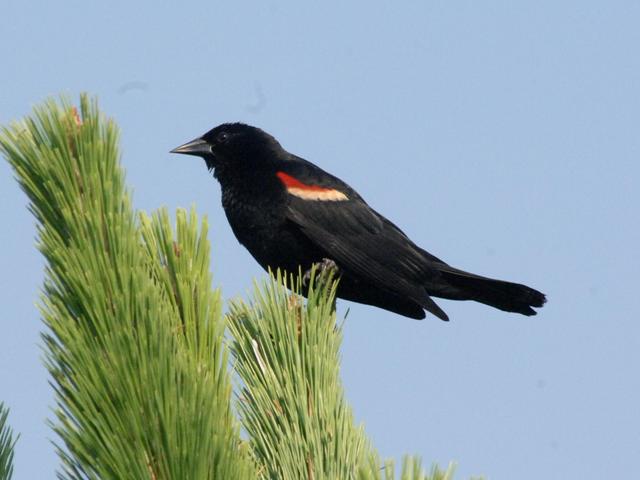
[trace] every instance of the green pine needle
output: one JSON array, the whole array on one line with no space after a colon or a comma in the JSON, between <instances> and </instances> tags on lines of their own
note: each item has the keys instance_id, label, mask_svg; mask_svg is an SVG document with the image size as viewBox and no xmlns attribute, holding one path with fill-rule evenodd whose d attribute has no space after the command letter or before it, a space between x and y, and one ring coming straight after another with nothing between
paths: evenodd
<instances>
[{"instance_id":1,"label":"green pine needle","mask_svg":"<svg viewBox=\"0 0 640 480\"><path fill-rule=\"evenodd\" d=\"M393 462L388 461L383 465L360 425L356 425L351 410L346 401L339 373L339 350L342 339L342 328L336 324L335 305L336 283L325 275L320 275L318 285L311 284L306 302L299 294L303 289L299 282L278 272L269 281L256 286L253 303L235 302L231 307L229 318L235 369L240 379L238 407L244 427L248 434L261 479L306 480L332 479L393 480L395 473ZM453 465L443 472L435 466L429 475L423 471L419 459L406 456L403 463L401 480L452 480ZM312 272L311 279L317 278Z\"/></svg>"},{"instance_id":2,"label":"green pine needle","mask_svg":"<svg viewBox=\"0 0 640 480\"><path fill-rule=\"evenodd\" d=\"M56 446L63 463L62 478L188 479L251 478L253 469L230 406L231 384L226 368L228 358L222 343L224 329L219 292L211 290L206 220L200 228L195 213L178 212L175 236L166 211L137 220L119 163L118 134L115 124L99 114L96 103L82 96L80 114L66 101L50 101L36 110L34 116L1 131L0 147L16 172L17 179L31 201L30 208L38 220L39 247L47 262L46 277L40 305L48 333L44 334L45 360L56 394L56 418L52 425L62 442Z\"/></svg>"},{"instance_id":3,"label":"green pine needle","mask_svg":"<svg viewBox=\"0 0 640 480\"><path fill-rule=\"evenodd\" d=\"M335 322L334 299L336 286L331 282L325 282L318 288L311 288L308 301L289 291L284 284L284 277L278 273L277 278L255 289L255 302L249 305L239 302L232 305L229 318L235 367L242 381L238 402L243 425L249 435L251 444L262 478L293 479L353 479L371 449L362 427L355 425L352 412L345 400L339 376L339 350L342 334ZM293 292L301 291L300 285L294 283Z\"/></svg>"},{"instance_id":4,"label":"green pine needle","mask_svg":"<svg viewBox=\"0 0 640 480\"><path fill-rule=\"evenodd\" d=\"M18 437L14 435L11 428L7 422L8 418L9 410L4 404L3 402L0 402L0 480L10 480L13 474L13 466L14 450Z\"/></svg>"}]
</instances>

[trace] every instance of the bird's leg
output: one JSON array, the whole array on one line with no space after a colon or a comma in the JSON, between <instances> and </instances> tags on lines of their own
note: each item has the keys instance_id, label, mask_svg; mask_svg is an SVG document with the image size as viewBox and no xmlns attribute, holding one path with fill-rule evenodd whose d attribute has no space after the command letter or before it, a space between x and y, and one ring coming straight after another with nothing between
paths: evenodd
<instances>
[{"instance_id":1,"label":"bird's leg","mask_svg":"<svg viewBox=\"0 0 640 480\"><path fill-rule=\"evenodd\" d=\"M339 273L339 269L336 263L332 260L328 258L323 258L321 262L316 262L307 270L305 272L302 279L302 286L307 287L310 283L312 272L315 268L317 279L321 281L324 278L328 278L330 277L335 278Z\"/></svg>"},{"instance_id":2,"label":"bird's leg","mask_svg":"<svg viewBox=\"0 0 640 480\"><path fill-rule=\"evenodd\" d=\"M310 286L312 271L316 271L315 282L315 288L316 290L330 280L338 278L340 274L340 270L336 263L331 259L327 258L323 258L321 262L314 263L303 275L302 284L306 289ZM334 296L332 307L332 311L336 312L336 300Z\"/></svg>"},{"instance_id":3,"label":"bird's leg","mask_svg":"<svg viewBox=\"0 0 640 480\"><path fill-rule=\"evenodd\" d=\"M318 269L321 276L325 276L327 277L331 276L335 277L339 273L339 269L336 263L331 259L327 258L323 258L322 262L318 263Z\"/></svg>"},{"instance_id":4,"label":"bird's leg","mask_svg":"<svg viewBox=\"0 0 640 480\"><path fill-rule=\"evenodd\" d=\"M305 289L309 286L313 269L313 267L318 264L312 264L312 266L304 272L302 279L302 285Z\"/></svg>"}]
</instances>

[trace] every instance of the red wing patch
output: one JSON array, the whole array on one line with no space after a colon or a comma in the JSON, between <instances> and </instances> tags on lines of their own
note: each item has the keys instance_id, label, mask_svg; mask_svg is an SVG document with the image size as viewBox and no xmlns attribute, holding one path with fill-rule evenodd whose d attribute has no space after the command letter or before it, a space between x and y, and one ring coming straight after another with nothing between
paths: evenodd
<instances>
[{"instance_id":1,"label":"red wing patch","mask_svg":"<svg viewBox=\"0 0 640 480\"><path fill-rule=\"evenodd\" d=\"M348 197L342 192L338 190L314 185L308 185L285 173L280 171L275 173L286 188L288 193L302 199L307 200L332 201L341 201L348 200Z\"/></svg>"}]
</instances>

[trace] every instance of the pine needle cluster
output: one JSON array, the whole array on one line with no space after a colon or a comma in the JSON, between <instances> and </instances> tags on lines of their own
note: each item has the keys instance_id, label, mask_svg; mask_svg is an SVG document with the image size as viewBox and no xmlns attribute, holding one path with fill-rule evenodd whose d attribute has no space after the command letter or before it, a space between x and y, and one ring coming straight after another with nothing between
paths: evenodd
<instances>
[{"instance_id":1,"label":"pine needle cluster","mask_svg":"<svg viewBox=\"0 0 640 480\"><path fill-rule=\"evenodd\" d=\"M0 404L0 480L8 480L12 477L13 471L13 466L14 448L18 437L15 437L11 428L7 422L9 411L1 401Z\"/></svg>"}]
</instances>

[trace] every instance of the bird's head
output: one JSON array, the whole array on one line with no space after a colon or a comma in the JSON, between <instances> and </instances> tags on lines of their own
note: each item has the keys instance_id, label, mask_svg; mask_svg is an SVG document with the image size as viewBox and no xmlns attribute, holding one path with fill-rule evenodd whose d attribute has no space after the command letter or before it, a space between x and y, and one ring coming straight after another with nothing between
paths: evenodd
<instances>
[{"instance_id":1,"label":"bird's head","mask_svg":"<svg viewBox=\"0 0 640 480\"><path fill-rule=\"evenodd\" d=\"M224 123L210 130L203 135L172 150L171 153L176 153L199 156L204 159L209 169L216 169L216 174L221 173L217 170L230 170L235 172L254 169L266 165L275 153L281 152L282 148L275 138L259 128L240 123Z\"/></svg>"}]
</instances>

